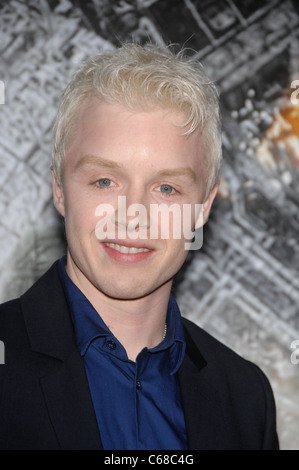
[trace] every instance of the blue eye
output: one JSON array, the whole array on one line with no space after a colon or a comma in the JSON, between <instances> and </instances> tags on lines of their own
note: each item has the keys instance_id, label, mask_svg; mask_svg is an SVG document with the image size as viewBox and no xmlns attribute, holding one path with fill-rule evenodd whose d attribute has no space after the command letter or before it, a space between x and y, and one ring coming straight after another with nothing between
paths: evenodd
<instances>
[{"instance_id":1,"label":"blue eye","mask_svg":"<svg viewBox=\"0 0 299 470\"><path fill-rule=\"evenodd\" d=\"M97 181L98 186L103 187L110 187L112 182L110 179L106 178L103 178Z\"/></svg>"},{"instance_id":2,"label":"blue eye","mask_svg":"<svg viewBox=\"0 0 299 470\"><path fill-rule=\"evenodd\" d=\"M160 191L165 194L173 194L171 193L175 190L169 185L161 185L160 187Z\"/></svg>"}]
</instances>

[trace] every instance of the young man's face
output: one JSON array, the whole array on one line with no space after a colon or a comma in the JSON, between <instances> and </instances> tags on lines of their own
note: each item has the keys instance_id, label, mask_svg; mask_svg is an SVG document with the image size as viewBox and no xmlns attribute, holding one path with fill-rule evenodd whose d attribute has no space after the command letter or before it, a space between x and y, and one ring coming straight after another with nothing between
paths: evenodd
<instances>
[{"instance_id":1,"label":"young man's face","mask_svg":"<svg viewBox=\"0 0 299 470\"><path fill-rule=\"evenodd\" d=\"M157 237L151 239L150 227L155 223L150 220L151 205L191 204L194 225L194 205L204 203L204 220L208 215L216 190L212 191L208 199L204 202L207 175L201 138L197 133L187 137L182 135L185 116L181 113L158 110L147 112L132 112L121 106L101 103L95 98L91 98L82 105L76 121L76 127L68 145L64 165L62 187L58 186L54 177L54 199L56 208L64 216L68 246L68 270L84 292L88 283L110 297L120 299L134 299L143 297L159 289L170 289L172 278L186 259L185 239L171 236L176 231L170 216L170 236L165 238ZM148 215L134 230L142 229L143 239L133 240L127 231L126 239L118 236L120 228L124 229L137 214L124 219L118 210L119 196L126 196L126 209L132 204L142 204ZM115 236L100 240L96 228L100 218L98 208L103 204L109 204L115 208L114 220Z\"/></svg>"}]
</instances>

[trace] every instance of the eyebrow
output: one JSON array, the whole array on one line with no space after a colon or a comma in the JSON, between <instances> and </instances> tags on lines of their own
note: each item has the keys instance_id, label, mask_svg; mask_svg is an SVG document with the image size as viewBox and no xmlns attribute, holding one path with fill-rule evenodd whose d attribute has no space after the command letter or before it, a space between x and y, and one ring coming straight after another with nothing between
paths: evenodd
<instances>
[{"instance_id":1,"label":"eyebrow","mask_svg":"<svg viewBox=\"0 0 299 470\"><path fill-rule=\"evenodd\" d=\"M99 156L89 155L84 155L75 166L75 172L85 166L98 166L108 168L124 168L120 163L109 160ZM165 177L186 176L196 182L196 174L191 168L187 167L179 167L177 168L163 169L159 171L157 175L160 177Z\"/></svg>"},{"instance_id":2,"label":"eyebrow","mask_svg":"<svg viewBox=\"0 0 299 470\"><path fill-rule=\"evenodd\" d=\"M90 165L91 166L97 166L109 168L119 168L123 167L119 163L103 158L99 156L88 155L84 155L79 161L76 165L75 167L75 171L81 169L82 167Z\"/></svg>"},{"instance_id":3,"label":"eyebrow","mask_svg":"<svg viewBox=\"0 0 299 470\"><path fill-rule=\"evenodd\" d=\"M194 171L191 168L187 167L178 167L180 168L168 169L164 169L158 172L159 176L163 177L174 176L186 176L193 180L194 181L196 181L196 175Z\"/></svg>"}]
</instances>

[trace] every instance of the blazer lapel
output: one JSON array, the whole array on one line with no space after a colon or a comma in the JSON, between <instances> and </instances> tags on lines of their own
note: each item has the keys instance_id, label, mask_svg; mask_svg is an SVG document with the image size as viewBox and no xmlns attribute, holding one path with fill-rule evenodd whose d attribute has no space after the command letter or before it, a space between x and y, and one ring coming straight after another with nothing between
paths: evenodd
<instances>
[{"instance_id":1,"label":"blazer lapel","mask_svg":"<svg viewBox=\"0 0 299 470\"><path fill-rule=\"evenodd\" d=\"M30 289L20 298L25 322L32 350L47 356L50 364L49 373L40 379L41 386L50 418L57 437L62 449L67 450L83 450L102 449L101 441L84 366L84 362L77 349L74 331L67 303L57 270L56 262L45 275Z\"/></svg>"},{"instance_id":2,"label":"blazer lapel","mask_svg":"<svg viewBox=\"0 0 299 470\"><path fill-rule=\"evenodd\" d=\"M63 450L98 450L102 449L100 436L90 394L87 380L85 375L84 362L76 348L71 355L58 367L55 372L41 379L41 384L50 417L58 439Z\"/></svg>"},{"instance_id":3,"label":"blazer lapel","mask_svg":"<svg viewBox=\"0 0 299 470\"><path fill-rule=\"evenodd\" d=\"M182 402L184 412L189 449L194 450L210 450L225 449L227 445L227 435L225 422L221 406L220 395L206 379L206 370L208 366L185 326L184 331L186 342L186 351L183 363L178 372Z\"/></svg>"}]
</instances>

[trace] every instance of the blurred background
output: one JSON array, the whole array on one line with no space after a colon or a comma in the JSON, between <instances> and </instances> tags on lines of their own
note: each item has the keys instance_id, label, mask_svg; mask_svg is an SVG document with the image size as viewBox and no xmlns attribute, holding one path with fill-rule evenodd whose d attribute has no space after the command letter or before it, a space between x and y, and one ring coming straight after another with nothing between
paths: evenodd
<instances>
[{"instance_id":1,"label":"blurred background","mask_svg":"<svg viewBox=\"0 0 299 470\"><path fill-rule=\"evenodd\" d=\"M299 449L299 364L293 364L291 343L299 338L299 170L299 96L291 85L299 76L299 4L297 0L72 0L1 0L0 5L0 79L4 84L0 106L0 302L5 301L20 295L65 251L63 224L53 209L50 180L51 130L61 93L81 60L99 50L115 48L121 42L134 40L140 43L152 41L164 47L172 42L174 48L186 47L192 60L201 61L221 93L224 161L219 193L209 221L205 228L203 248L190 254L184 267L177 277L175 291L182 313L240 354L258 364L270 379L277 403L278 429L282 449Z\"/></svg>"}]
</instances>

